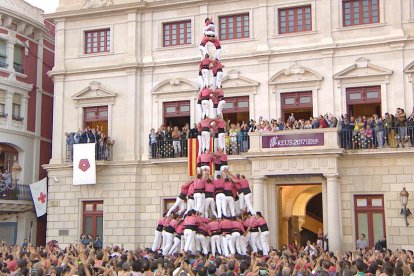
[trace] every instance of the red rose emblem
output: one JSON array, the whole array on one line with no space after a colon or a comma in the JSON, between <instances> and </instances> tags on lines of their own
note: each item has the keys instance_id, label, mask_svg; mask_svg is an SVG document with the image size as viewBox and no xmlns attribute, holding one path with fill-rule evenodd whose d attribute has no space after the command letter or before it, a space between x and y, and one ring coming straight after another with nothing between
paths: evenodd
<instances>
[{"instance_id":1,"label":"red rose emblem","mask_svg":"<svg viewBox=\"0 0 414 276\"><path fill-rule=\"evenodd\" d=\"M85 172L90 168L90 164L88 159L81 159L79 162L78 168L84 172Z\"/></svg>"}]
</instances>

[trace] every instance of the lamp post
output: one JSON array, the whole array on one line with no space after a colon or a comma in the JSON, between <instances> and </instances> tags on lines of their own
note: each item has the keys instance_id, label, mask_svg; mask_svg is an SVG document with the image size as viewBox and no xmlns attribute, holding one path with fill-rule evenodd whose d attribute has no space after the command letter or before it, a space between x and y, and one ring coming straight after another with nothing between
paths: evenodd
<instances>
[{"instance_id":1,"label":"lamp post","mask_svg":"<svg viewBox=\"0 0 414 276\"><path fill-rule=\"evenodd\" d=\"M407 228L409 225L407 217L411 215L411 211L407 208L408 199L409 197L409 193L407 192L405 187L403 187L403 189L400 193L400 200L403 207L400 212L400 214L404 216Z\"/></svg>"},{"instance_id":2,"label":"lamp post","mask_svg":"<svg viewBox=\"0 0 414 276\"><path fill-rule=\"evenodd\" d=\"M22 169L22 168L18 162L17 160L13 162L12 171L12 178L13 188L15 188L16 187L19 180Z\"/></svg>"}]
</instances>

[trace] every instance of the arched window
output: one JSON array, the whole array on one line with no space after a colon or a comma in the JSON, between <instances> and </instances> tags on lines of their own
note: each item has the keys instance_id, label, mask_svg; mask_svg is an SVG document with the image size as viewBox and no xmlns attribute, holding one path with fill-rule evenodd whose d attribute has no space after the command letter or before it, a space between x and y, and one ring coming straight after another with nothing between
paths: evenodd
<instances>
[{"instance_id":1,"label":"arched window","mask_svg":"<svg viewBox=\"0 0 414 276\"><path fill-rule=\"evenodd\" d=\"M18 152L16 149L9 145L0 143L0 171L3 172L7 169L10 173L13 165L13 162L18 160Z\"/></svg>"}]
</instances>

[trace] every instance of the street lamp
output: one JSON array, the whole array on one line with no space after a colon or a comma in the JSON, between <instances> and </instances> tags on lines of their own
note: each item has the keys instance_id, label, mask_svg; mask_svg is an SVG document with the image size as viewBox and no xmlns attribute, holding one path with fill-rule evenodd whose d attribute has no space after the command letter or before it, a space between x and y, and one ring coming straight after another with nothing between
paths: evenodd
<instances>
[{"instance_id":1,"label":"street lamp","mask_svg":"<svg viewBox=\"0 0 414 276\"><path fill-rule=\"evenodd\" d=\"M408 227L409 225L407 217L411 215L411 211L407 208L408 199L409 197L409 193L407 192L405 187L403 187L403 189L400 193L400 197L401 203L403 207L399 213L405 217L406 226Z\"/></svg>"},{"instance_id":2,"label":"street lamp","mask_svg":"<svg viewBox=\"0 0 414 276\"><path fill-rule=\"evenodd\" d=\"M12 176L13 186L16 187L19 180L22 169L22 168L18 162L17 160L13 162L12 171Z\"/></svg>"}]
</instances>

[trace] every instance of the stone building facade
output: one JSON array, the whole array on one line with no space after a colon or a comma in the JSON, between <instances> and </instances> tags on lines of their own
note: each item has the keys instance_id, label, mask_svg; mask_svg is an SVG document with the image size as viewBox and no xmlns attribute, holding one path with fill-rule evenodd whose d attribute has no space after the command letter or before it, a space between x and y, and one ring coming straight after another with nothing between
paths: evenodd
<instances>
[{"instance_id":1,"label":"stone building facade","mask_svg":"<svg viewBox=\"0 0 414 276\"><path fill-rule=\"evenodd\" d=\"M198 44L201 39L204 19L211 16L216 23L222 43L222 62L226 66L223 86L227 97L235 103L243 102L246 118L285 118L291 111L307 115L334 114L393 113L398 106L410 114L414 104L414 89L412 79L414 64L414 44L410 36L414 29L414 1L356 0L295 0L195 1L61 0L57 12L48 16L56 22L56 43L55 66L52 73L55 85L52 159L45 167L52 180L49 189L47 237L65 244L76 240L83 231L94 231L103 235L104 243L119 243L131 248L148 246L152 241L155 222L168 204L168 199L176 197L180 184L189 179L186 158L150 159L148 143L149 130L167 122L169 104L187 103L187 119L191 126L195 119L199 55ZM320 227L327 233L332 251L353 249L359 233L365 232L372 243L382 235L386 236L390 248L409 248L414 244L414 231L400 215L401 204L399 194L404 185L409 192L414 191L414 151L412 147L365 150L346 150L341 148L337 129L297 131L299 136L311 133L323 136L323 143L316 146L275 149L263 147L263 133L253 133L250 137L250 148L247 153L231 156L229 162L231 171L245 173L252 183L255 207L265 212L272 233L271 242L274 247L299 238L299 232L305 228L316 234ZM66 161L64 131L73 131L95 123L115 140L112 161L97 161L97 184L88 186L72 186L72 163ZM319 193L323 219L316 220L305 210L308 203ZM290 98L298 99L296 110L289 107ZM413 200L409 199L407 207L413 208ZM291 132L277 133L289 136Z\"/></svg>"},{"instance_id":2,"label":"stone building facade","mask_svg":"<svg viewBox=\"0 0 414 276\"><path fill-rule=\"evenodd\" d=\"M16 189L0 188L0 239L6 241L10 244L22 243L25 238L34 244L43 244L46 237L46 215L37 220L35 213L28 185L37 181L47 176L46 171L40 166L51 159L52 135L53 81L47 74L54 66L54 26L44 18L43 11L21 0L0 0L0 174L7 170L11 173L13 165L17 160L22 169Z\"/></svg>"}]
</instances>

